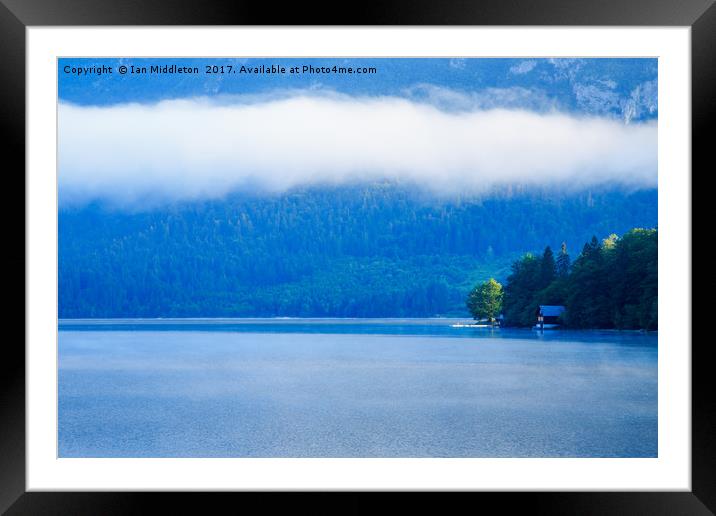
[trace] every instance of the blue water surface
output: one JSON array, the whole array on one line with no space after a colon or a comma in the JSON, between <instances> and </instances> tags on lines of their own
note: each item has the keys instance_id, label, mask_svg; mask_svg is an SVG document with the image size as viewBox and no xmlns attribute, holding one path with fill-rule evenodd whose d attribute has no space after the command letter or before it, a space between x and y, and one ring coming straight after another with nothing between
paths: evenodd
<instances>
[{"instance_id":1,"label":"blue water surface","mask_svg":"<svg viewBox=\"0 0 716 516\"><path fill-rule=\"evenodd\" d=\"M657 457L657 336L642 333L546 331L451 327L457 321L442 319L211 319L202 320L64 320L59 324L59 457Z\"/></svg>"}]
</instances>

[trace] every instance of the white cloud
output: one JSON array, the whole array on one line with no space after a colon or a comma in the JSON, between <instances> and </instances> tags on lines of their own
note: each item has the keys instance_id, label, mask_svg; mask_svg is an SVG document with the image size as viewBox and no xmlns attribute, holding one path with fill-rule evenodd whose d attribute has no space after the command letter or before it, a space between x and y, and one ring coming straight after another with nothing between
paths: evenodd
<instances>
[{"instance_id":1,"label":"white cloud","mask_svg":"<svg viewBox=\"0 0 716 516\"><path fill-rule=\"evenodd\" d=\"M517 109L445 111L433 105L396 97L352 97L335 94L329 96L294 92L291 96L244 102L217 102L205 98L163 101L152 105L125 104L106 107L83 107L62 103L59 107L59 181L62 200L107 199L124 204L150 197L181 199L219 196L245 184L279 192L297 185L383 179L413 182L442 192L463 191L480 192L501 184L559 184L578 186L612 183L639 186L656 186L656 122L626 124L612 119L580 117L553 111L541 113Z\"/></svg>"}]
</instances>

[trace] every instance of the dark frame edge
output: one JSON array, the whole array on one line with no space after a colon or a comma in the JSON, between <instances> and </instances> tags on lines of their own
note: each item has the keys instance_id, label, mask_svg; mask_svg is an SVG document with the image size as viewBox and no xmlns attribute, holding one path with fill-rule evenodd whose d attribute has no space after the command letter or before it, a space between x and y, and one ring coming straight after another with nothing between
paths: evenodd
<instances>
[{"instance_id":1,"label":"dark frame edge","mask_svg":"<svg viewBox=\"0 0 716 516\"><path fill-rule=\"evenodd\" d=\"M19 224L18 213L25 214L25 25L4 5L0 3L0 61L5 80L0 84L0 163L4 164L7 192L14 192L9 197L13 202L2 204L3 220L12 221L6 227L10 241L15 245L22 241L22 247L8 249L8 270L19 271L10 278L19 293L21 281L23 296L16 299L9 313L13 322L25 321L25 274L20 277L19 270L25 271L25 219ZM2 465L0 472L0 511L5 511L25 490L25 322L20 333L6 339L3 353L6 358L1 361L0 384L0 454Z\"/></svg>"},{"instance_id":2,"label":"dark frame edge","mask_svg":"<svg viewBox=\"0 0 716 516\"><path fill-rule=\"evenodd\" d=\"M708 192L693 189L694 171L699 170L702 177L713 166L713 139L714 120L716 116L716 99L713 95L716 79L716 4L712 4L692 25L691 35L692 69L692 189L692 279L695 264L693 250L693 235L701 234L710 218L707 213L695 211L694 206L706 206ZM700 347L694 345L692 340L692 493L712 511L716 513L716 392L708 381L713 377L705 339ZM693 280L692 283L692 336L694 320L705 320L705 306L695 302ZM707 285L700 285L695 288L701 293ZM703 271L705 267L699 266L699 270Z\"/></svg>"},{"instance_id":3,"label":"dark frame edge","mask_svg":"<svg viewBox=\"0 0 716 516\"><path fill-rule=\"evenodd\" d=\"M651 514L714 514L716 510L716 418L714 391L708 388L712 375L704 348L692 348L692 492L614 493L525 493L511 495L509 504L523 504L536 513L559 513L602 514L606 512L645 512ZM11 514L60 514L68 512L75 514L124 514L147 508L149 504L173 502L186 506L187 493L130 494L126 493L25 493L25 362L23 325L23 347L10 341L0 377L0 411L3 423L0 427L0 455L2 462L0 473L0 512ZM0 4L0 60L6 80L0 87L0 125L3 135L0 145L4 162L11 164L7 170L23 170L11 177L22 190L23 214L25 197L25 25L45 25L113 23L124 24L135 22L136 14L123 16L119 11L98 16L96 12L83 15L71 9L63 14L24 9L14 1L3 0ZM716 101L712 95L716 79L716 5L710 0L706 2L697 0L677 16L671 11L661 9L655 20L654 9L647 17L636 23L628 16L626 24L692 25L692 170L705 169L710 160L712 143L707 136L716 112ZM448 7L450 14L439 16L431 9L414 9L409 18L413 21L417 10L424 24L455 23L455 13L470 8L465 4ZM11 253L11 266L15 271L25 266L25 225L13 224L12 235L23 241L22 251ZM505 18L504 10L492 17L488 10L463 17L463 24L498 24ZM193 24L188 17L159 8L160 15L176 24ZM585 24L589 22L562 13L550 18L553 24ZM350 509L357 509L358 505L372 505L371 496L353 494ZM293 494L281 497L285 500L309 502L305 507L314 506L315 496ZM532 17L534 25L542 22L539 16L523 11L515 14L517 24L529 24L523 19ZM609 7L598 21L605 24L604 14L614 22L618 12ZM4 205L7 221L16 220L17 211ZM394 11L385 15L382 24L393 24ZM243 497L253 497L264 504L267 496L247 493ZM250 11L239 17L240 23L248 23L247 18L254 18ZM479 496L497 499L500 494L484 493ZM693 212L693 224L705 219ZM199 495L204 511L208 497ZM686 12L698 15L688 20L683 19ZM36 9L41 2L26 2ZM694 306L694 315L705 311ZM217 496L227 502L228 493ZM4 3L15 4L12 11ZM157 8L150 17L156 19ZM24 293L22 307L24 315L25 299Z\"/></svg>"}]
</instances>

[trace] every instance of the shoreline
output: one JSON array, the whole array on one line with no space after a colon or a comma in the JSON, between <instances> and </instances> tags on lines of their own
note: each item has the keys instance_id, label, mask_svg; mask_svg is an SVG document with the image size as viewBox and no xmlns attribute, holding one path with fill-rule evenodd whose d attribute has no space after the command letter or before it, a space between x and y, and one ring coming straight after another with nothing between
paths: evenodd
<instances>
[{"instance_id":1,"label":"shoreline","mask_svg":"<svg viewBox=\"0 0 716 516\"><path fill-rule=\"evenodd\" d=\"M500 329L516 331L540 331L531 327L501 326L466 322L466 318L454 317L387 317L377 318L323 317L200 317L144 318L57 318L58 327L80 325L85 324L98 326L116 324L120 325L141 324L152 325L157 324L191 324L195 323L214 324L340 324L394 324L398 323L409 324L424 324L439 325L445 323L450 324L450 328L488 329L493 330ZM597 332L657 334L659 330L600 328L568 328L555 328L541 331L556 332Z\"/></svg>"}]
</instances>

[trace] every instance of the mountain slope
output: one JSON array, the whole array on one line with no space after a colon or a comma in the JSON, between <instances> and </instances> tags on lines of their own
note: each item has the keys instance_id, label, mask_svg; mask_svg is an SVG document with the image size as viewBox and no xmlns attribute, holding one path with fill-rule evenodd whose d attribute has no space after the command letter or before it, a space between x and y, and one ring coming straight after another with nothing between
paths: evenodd
<instances>
[{"instance_id":1,"label":"mountain slope","mask_svg":"<svg viewBox=\"0 0 716 516\"><path fill-rule=\"evenodd\" d=\"M547 244L557 248L565 240L574 257L592 234L600 238L636 227L657 226L657 194L656 190L625 191L616 189L569 192L511 187L482 197L440 198L406 185L379 184L305 188L278 195L234 194L225 199L154 207L138 213L99 205L61 208L59 215L59 317L364 316L406 316L465 315L464 297L474 282L493 276L504 281L511 261L526 251L541 252Z\"/></svg>"}]
</instances>

